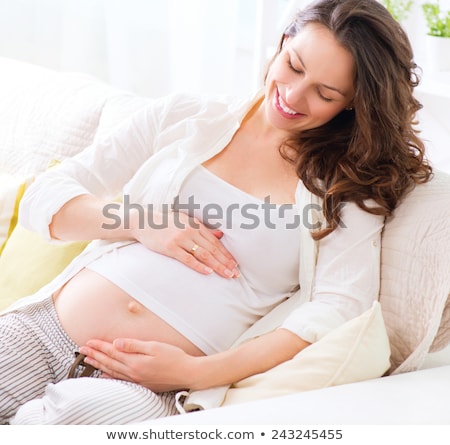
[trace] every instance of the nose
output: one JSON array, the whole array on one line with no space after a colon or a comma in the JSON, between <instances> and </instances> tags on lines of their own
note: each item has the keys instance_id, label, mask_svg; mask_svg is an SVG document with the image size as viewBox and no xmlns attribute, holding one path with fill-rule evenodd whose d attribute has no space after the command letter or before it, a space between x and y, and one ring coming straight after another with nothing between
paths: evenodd
<instances>
[{"instance_id":1,"label":"nose","mask_svg":"<svg viewBox=\"0 0 450 445\"><path fill-rule=\"evenodd\" d=\"M304 101L306 97L309 88L307 80L304 78L298 78L298 77L285 86L285 100L289 105L293 106L300 101Z\"/></svg>"}]
</instances>

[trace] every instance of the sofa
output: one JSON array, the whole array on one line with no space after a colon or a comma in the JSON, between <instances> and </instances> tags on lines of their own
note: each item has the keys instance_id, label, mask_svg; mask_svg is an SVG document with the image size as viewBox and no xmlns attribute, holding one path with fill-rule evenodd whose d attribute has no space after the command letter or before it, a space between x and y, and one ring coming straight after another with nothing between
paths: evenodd
<instances>
[{"instance_id":1,"label":"sofa","mask_svg":"<svg viewBox=\"0 0 450 445\"><path fill-rule=\"evenodd\" d=\"M180 395L182 415L154 421L154 423L292 423L296 419L311 423L385 423L450 422L450 415L443 409L450 387L450 180L450 165L436 164L433 180L414 189L387 220L382 236L380 297L371 309L305 350L289 362L264 373L226 387ZM16 223L21 196L36 176L108 134L132 113L147 105L152 99L117 89L85 74L59 72L11 59L0 58L0 70L3 80L0 86L0 311L21 297L33 293L63 270L75 256L85 248L86 243L49 244ZM434 401L433 409L414 410L414 416L405 416L409 405L403 396L411 392ZM444 133L448 130L436 121L430 106L421 112L422 126ZM342 402L350 408L346 411L340 409ZM365 411L359 409L363 403L367 405ZM368 401L379 403L374 407Z\"/></svg>"}]
</instances>

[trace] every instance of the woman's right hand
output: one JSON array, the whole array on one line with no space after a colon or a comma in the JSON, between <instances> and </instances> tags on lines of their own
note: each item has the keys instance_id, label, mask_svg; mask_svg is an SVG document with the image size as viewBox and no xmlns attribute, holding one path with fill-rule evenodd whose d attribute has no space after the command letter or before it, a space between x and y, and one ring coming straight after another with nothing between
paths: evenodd
<instances>
[{"instance_id":1,"label":"woman's right hand","mask_svg":"<svg viewBox=\"0 0 450 445\"><path fill-rule=\"evenodd\" d=\"M209 274L214 272L226 278L236 278L240 276L236 261L229 251L225 248L220 239L223 235L222 231L210 229L197 219L181 212L158 213L154 212L150 216L152 224L148 224L147 214L144 219L138 211L130 215L130 232L133 238L151 250L176 259L184 264L200 273Z\"/></svg>"},{"instance_id":2,"label":"woman's right hand","mask_svg":"<svg viewBox=\"0 0 450 445\"><path fill-rule=\"evenodd\" d=\"M126 213L122 204L105 202L91 195L84 194L76 197L69 201L54 215L49 227L51 238L62 240L88 240L99 239L122 240L135 240L152 250L178 260L187 266L203 274L209 274L215 272L221 276L228 278L235 278L239 276L236 261L220 240L223 234L220 230L211 230L198 220L180 212L158 213L154 212L151 216L152 225L148 224L148 215L136 209L129 209Z\"/></svg>"}]
</instances>

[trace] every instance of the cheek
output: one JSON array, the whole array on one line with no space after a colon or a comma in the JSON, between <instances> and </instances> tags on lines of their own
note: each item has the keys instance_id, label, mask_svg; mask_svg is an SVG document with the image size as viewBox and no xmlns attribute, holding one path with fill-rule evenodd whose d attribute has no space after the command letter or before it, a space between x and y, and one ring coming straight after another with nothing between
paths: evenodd
<instances>
[{"instance_id":1,"label":"cheek","mask_svg":"<svg viewBox=\"0 0 450 445\"><path fill-rule=\"evenodd\" d=\"M310 103L310 111L316 118L322 120L320 121L326 122L332 119L344 109L343 105L338 105L324 102L320 100L318 101L314 101L314 105Z\"/></svg>"}]
</instances>

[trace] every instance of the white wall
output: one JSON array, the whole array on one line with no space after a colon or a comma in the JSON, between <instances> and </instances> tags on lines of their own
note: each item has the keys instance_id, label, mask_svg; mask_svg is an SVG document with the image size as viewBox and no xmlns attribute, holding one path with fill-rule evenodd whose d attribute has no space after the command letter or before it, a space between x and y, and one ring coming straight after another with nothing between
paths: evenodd
<instances>
[{"instance_id":1,"label":"white wall","mask_svg":"<svg viewBox=\"0 0 450 445\"><path fill-rule=\"evenodd\" d=\"M266 61L277 42L280 34L295 10L310 0L0 0L0 55L30 62L59 70L85 72L100 78L117 87L148 96L160 96L176 90L209 93L248 94L260 86ZM443 91L450 85L450 77L444 82L436 82L428 66L425 42L426 28L420 5L426 0L416 0L413 12L404 25L415 48L416 60L423 68L424 88L418 92L425 105L422 126L426 138L430 140L432 158L449 172L450 104ZM450 0L439 0L443 8L450 8Z\"/></svg>"},{"instance_id":2,"label":"white wall","mask_svg":"<svg viewBox=\"0 0 450 445\"><path fill-rule=\"evenodd\" d=\"M237 94L245 93L259 84L266 60L268 48L273 49L283 29L293 12L310 0L75 0L0 0L0 56L11 57L56 69L87 72L118 86L146 95L160 95L176 89ZM414 0L416 3L412 14L405 24L416 51L416 59L426 72L425 24L420 6L425 0ZM450 7L450 0L440 0L441 5Z\"/></svg>"}]
</instances>

